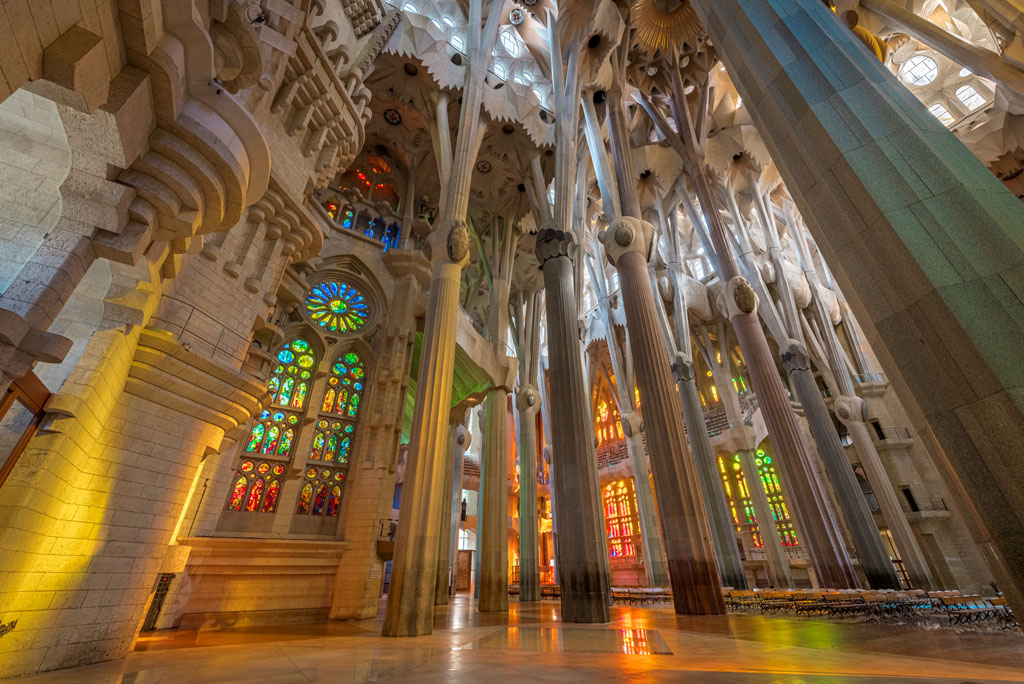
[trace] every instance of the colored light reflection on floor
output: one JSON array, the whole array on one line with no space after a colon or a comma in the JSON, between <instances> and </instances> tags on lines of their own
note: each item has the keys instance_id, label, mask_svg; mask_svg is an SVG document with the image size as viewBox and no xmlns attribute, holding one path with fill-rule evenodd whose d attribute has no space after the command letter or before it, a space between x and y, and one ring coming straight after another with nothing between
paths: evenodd
<instances>
[{"instance_id":1,"label":"colored light reflection on floor","mask_svg":"<svg viewBox=\"0 0 1024 684\"><path fill-rule=\"evenodd\" d=\"M617 653L629 655L672 655L672 651L656 631L644 629L609 629L596 627L511 627L506 631L493 634L472 643L467 648L513 650L546 652Z\"/></svg>"}]
</instances>

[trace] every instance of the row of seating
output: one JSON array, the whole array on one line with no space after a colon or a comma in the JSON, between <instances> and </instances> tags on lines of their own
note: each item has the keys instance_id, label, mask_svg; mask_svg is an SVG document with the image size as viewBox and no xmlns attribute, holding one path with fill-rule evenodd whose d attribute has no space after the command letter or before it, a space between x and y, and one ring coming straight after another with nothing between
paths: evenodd
<instances>
[{"instance_id":1,"label":"row of seating","mask_svg":"<svg viewBox=\"0 0 1024 684\"><path fill-rule=\"evenodd\" d=\"M963 596L959 591L927 592L920 590L903 591L843 590L734 590L726 589L724 593L727 605L732 610L773 614L787 613L795 615L835 617L861 617L873 620L904 620L936 615L944 616L953 625L992 623L1004 629L1014 629L1020 626L1003 597L988 599L978 596Z\"/></svg>"}]
</instances>

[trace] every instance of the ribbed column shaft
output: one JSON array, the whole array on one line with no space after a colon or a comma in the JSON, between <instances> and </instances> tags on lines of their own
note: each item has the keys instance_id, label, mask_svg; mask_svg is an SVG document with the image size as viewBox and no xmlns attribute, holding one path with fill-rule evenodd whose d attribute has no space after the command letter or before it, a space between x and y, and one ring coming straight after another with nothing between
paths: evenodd
<instances>
[{"instance_id":1,"label":"ribbed column shaft","mask_svg":"<svg viewBox=\"0 0 1024 684\"><path fill-rule=\"evenodd\" d=\"M716 459L706 429L695 382L691 371L687 371L688 377L676 383L683 409L684 421L689 428L688 441L692 450L706 510L719 569L723 584L738 589L745 589L747 585L744 569L718 470L716 466Z\"/></svg>"},{"instance_id":2,"label":"ribbed column shaft","mask_svg":"<svg viewBox=\"0 0 1024 684\"><path fill-rule=\"evenodd\" d=\"M535 602L540 600L539 558L537 465L536 432L536 408L519 408L519 452L520 474L519 510L519 602Z\"/></svg>"},{"instance_id":3,"label":"ribbed column shaft","mask_svg":"<svg viewBox=\"0 0 1024 684\"><path fill-rule=\"evenodd\" d=\"M555 550L561 588L561 617L564 622L584 623L607 622L610 615L604 588L607 571L603 518L600 504L596 454L588 398L578 346L578 338L572 262L566 255L550 257L543 263L550 371L553 495L558 515L558 531Z\"/></svg>"},{"instance_id":4,"label":"ribbed column shaft","mask_svg":"<svg viewBox=\"0 0 1024 684\"><path fill-rule=\"evenodd\" d=\"M871 588L878 589L897 589L901 588L895 569L885 549L877 527L853 471L852 466L841 445L835 427L810 368L807 357L801 354L796 357L787 358L784 363L803 409L840 509L857 550L861 567Z\"/></svg>"},{"instance_id":5,"label":"ribbed column shaft","mask_svg":"<svg viewBox=\"0 0 1024 684\"><path fill-rule=\"evenodd\" d=\"M454 373L455 339L458 320L461 267L458 263L440 262L435 265L423 336L415 406L411 427L409 448L387 607L382 632L383 636L417 636L431 633L442 504L438 493L444 488L445 452Z\"/></svg>"},{"instance_id":6,"label":"ribbed column shaft","mask_svg":"<svg viewBox=\"0 0 1024 684\"><path fill-rule=\"evenodd\" d=\"M719 576L699 484L686 441L682 412L676 393L669 363L660 338L661 331L644 257L640 251L631 251L621 255L617 260L624 306L650 452L675 610L677 614L720 614L725 612Z\"/></svg>"},{"instance_id":7,"label":"ribbed column shaft","mask_svg":"<svg viewBox=\"0 0 1024 684\"><path fill-rule=\"evenodd\" d=\"M496 389L488 392L484 407L484 441L482 458L485 462L481 475L480 513L478 526L480 582L478 609L482 612L500 612L508 610L508 484L507 480L508 464L508 392L503 389Z\"/></svg>"},{"instance_id":8,"label":"ribbed column shaft","mask_svg":"<svg viewBox=\"0 0 1024 684\"><path fill-rule=\"evenodd\" d=\"M648 582L652 586L668 586L670 582L659 527L650 477L650 468L641 433L636 428L631 428L633 433L626 436L628 454L634 466L634 487L641 530L641 539Z\"/></svg>"},{"instance_id":9,"label":"ribbed column shaft","mask_svg":"<svg viewBox=\"0 0 1024 684\"><path fill-rule=\"evenodd\" d=\"M851 436L865 474L872 489L909 577L912 587L916 589L934 590L938 588L920 546L895 493L892 483L879 456L866 425L861 420L849 420L844 422Z\"/></svg>"},{"instance_id":10,"label":"ribbed column shaft","mask_svg":"<svg viewBox=\"0 0 1024 684\"><path fill-rule=\"evenodd\" d=\"M461 504L464 460L465 452L469 444L470 435L462 426L455 428L457 433L454 448L452 468L452 485L450 502L451 506L449 520L449 537L450 541L448 549L449 568L454 575L456 551L458 546L458 534L461 515ZM455 595L455 584L454 577L449 586L450 594Z\"/></svg>"},{"instance_id":11,"label":"ribbed column shaft","mask_svg":"<svg viewBox=\"0 0 1024 684\"><path fill-rule=\"evenodd\" d=\"M452 501L453 479L453 467L456 432L458 425L454 423L449 423L448 434L446 442L445 467L445 475L440 522L437 574L435 584L435 605L448 605L450 567L450 550L452 530L450 505Z\"/></svg>"},{"instance_id":12,"label":"ribbed column shaft","mask_svg":"<svg viewBox=\"0 0 1024 684\"><path fill-rule=\"evenodd\" d=\"M788 495L802 536L800 542L808 550L814 571L822 586L833 588L856 588L857 582L836 523L828 516L824 493L812 469L810 456L804 443L789 398L785 393L763 331L755 313L737 313L731 320L745 357L746 364L777 456L777 460L789 489Z\"/></svg>"},{"instance_id":13,"label":"ribbed column shaft","mask_svg":"<svg viewBox=\"0 0 1024 684\"><path fill-rule=\"evenodd\" d=\"M782 546L775 523L775 518L772 512L756 461L754 451L750 449L739 450L741 466L744 478L756 516L763 547L765 551L769 581L773 588L787 588L794 587L789 563Z\"/></svg>"}]
</instances>

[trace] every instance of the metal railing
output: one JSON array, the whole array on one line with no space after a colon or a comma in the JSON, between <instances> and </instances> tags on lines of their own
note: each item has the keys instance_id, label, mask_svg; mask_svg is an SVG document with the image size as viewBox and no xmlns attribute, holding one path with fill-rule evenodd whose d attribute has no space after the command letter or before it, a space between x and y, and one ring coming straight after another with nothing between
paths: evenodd
<instances>
[{"instance_id":1,"label":"metal railing","mask_svg":"<svg viewBox=\"0 0 1024 684\"><path fill-rule=\"evenodd\" d=\"M869 373L865 374L853 375L853 381L857 384L887 384L888 382L887 376L883 373Z\"/></svg>"},{"instance_id":2,"label":"metal railing","mask_svg":"<svg viewBox=\"0 0 1024 684\"><path fill-rule=\"evenodd\" d=\"M880 441L897 439L908 440L913 439L908 428L898 427L889 427L876 428L876 435Z\"/></svg>"}]
</instances>

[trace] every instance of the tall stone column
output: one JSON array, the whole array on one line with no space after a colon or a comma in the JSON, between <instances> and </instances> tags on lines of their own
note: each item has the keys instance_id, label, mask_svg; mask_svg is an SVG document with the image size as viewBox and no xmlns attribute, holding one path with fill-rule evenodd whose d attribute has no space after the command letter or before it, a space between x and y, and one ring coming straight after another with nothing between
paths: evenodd
<instances>
[{"instance_id":1,"label":"tall stone column","mask_svg":"<svg viewBox=\"0 0 1024 684\"><path fill-rule=\"evenodd\" d=\"M484 405L484 441L482 453L482 462L479 522L478 526L480 581L478 609L482 612L503 612L508 611L508 390L497 388L488 392Z\"/></svg>"},{"instance_id":2,"label":"tall stone column","mask_svg":"<svg viewBox=\"0 0 1024 684\"><path fill-rule=\"evenodd\" d=\"M650 465L644 444L641 417L635 413L620 415L621 422L626 438L627 450L634 468L634 488L641 531L641 539L648 582L653 586L667 586L670 580L660 533L650 475ZM616 372L617 382L621 376Z\"/></svg>"},{"instance_id":3,"label":"tall stone column","mask_svg":"<svg viewBox=\"0 0 1024 684\"><path fill-rule=\"evenodd\" d=\"M692 363L685 361L680 354L673 366L685 422L689 426L688 441L693 452L699 480L714 542L714 547L723 585L744 590L747 586L746 577L718 471L716 467L716 461L706 429L696 386Z\"/></svg>"},{"instance_id":4,"label":"tall stone column","mask_svg":"<svg viewBox=\"0 0 1024 684\"><path fill-rule=\"evenodd\" d=\"M471 434L461 422L457 427L454 447L452 477L451 502L449 525L450 530L449 534L448 563L451 573L455 572L456 554L458 546L458 533L461 520L461 504L464 462L465 453L471 442ZM449 586L451 595L456 594L454 577Z\"/></svg>"},{"instance_id":5,"label":"tall stone column","mask_svg":"<svg viewBox=\"0 0 1024 684\"><path fill-rule=\"evenodd\" d=\"M434 605L447 605L449 596L450 556L451 536L452 532L450 504L454 487L454 464L458 423L453 420L448 425L444 482L442 498L442 511L440 519L439 542L437 572L435 582L435 590Z\"/></svg>"},{"instance_id":6,"label":"tall stone column","mask_svg":"<svg viewBox=\"0 0 1024 684\"><path fill-rule=\"evenodd\" d=\"M819 0L790 0L784 7L771 0L692 0L787 185L888 374L937 462L959 486L953 487L1002 591L1019 613L1024 607L1024 504L1018 484L1024 480L1024 458L1007 458L1007 443L1024 432L1024 363L1019 352L1024 333L1024 297L1018 284L1024 265L1024 206L876 60Z\"/></svg>"},{"instance_id":7,"label":"tall stone column","mask_svg":"<svg viewBox=\"0 0 1024 684\"><path fill-rule=\"evenodd\" d=\"M420 367L397 536L391 583L382 634L386 636L417 636L431 633L442 505L436 492L442 491L447 461L445 452L454 373L455 340L458 320L461 272L468 260L469 236L464 222L454 222L434 230L430 241L434 261L431 287L422 342Z\"/></svg>"},{"instance_id":8,"label":"tall stone column","mask_svg":"<svg viewBox=\"0 0 1024 684\"><path fill-rule=\"evenodd\" d=\"M858 553L861 567L871 589L901 589L895 569L883 545L881 537L853 471L852 466L840 442L832 419L825 404L811 369L810 358L802 344L791 341L782 351L783 366L791 379L823 462L841 511Z\"/></svg>"},{"instance_id":9,"label":"tall stone column","mask_svg":"<svg viewBox=\"0 0 1024 684\"><path fill-rule=\"evenodd\" d=\"M544 276L550 376L550 404L552 444L552 494L557 514L556 559L561 589L562 621L576 623L608 623L610 614L605 592L607 564L593 428L578 341L576 304L574 288L573 261L578 246L572 233L548 228L538 232L536 253Z\"/></svg>"},{"instance_id":10,"label":"tall stone column","mask_svg":"<svg viewBox=\"0 0 1024 684\"><path fill-rule=\"evenodd\" d=\"M534 387L528 385L519 388L516 399L516 406L519 413L519 441L518 445L520 469L519 516L519 603L540 601L538 512L536 419L539 397Z\"/></svg>"},{"instance_id":11,"label":"tall stone column","mask_svg":"<svg viewBox=\"0 0 1024 684\"><path fill-rule=\"evenodd\" d=\"M720 614L725 612L719 575L700 489L692 459L687 446L681 408L675 390L668 359L661 341L661 331L647 269L647 261L654 234L653 225L628 215L615 221L600 236L610 260L618 269L638 388L641 396L652 466L658 488L657 498L675 609L678 614Z\"/></svg>"},{"instance_id":12,"label":"tall stone column","mask_svg":"<svg viewBox=\"0 0 1024 684\"><path fill-rule=\"evenodd\" d=\"M756 461L754 449L739 449L739 455L744 478L755 512L766 560L766 566L771 586L777 588L794 587L789 563L782 547L775 523L775 519L764 488Z\"/></svg>"},{"instance_id":13,"label":"tall stone column","mask_svg":"<svg viewBox=\"0 0 1024 684\"><path fill-rule=\"evenodd\" d=\"M937 588L935 581L915 535L905 515L864 420L865 416L864 402L860 397L843 395L835 399L834 407L837 417L848 429L866 476L871 486L913 588L931 590Z\"/></svg>"}]
</instances>

